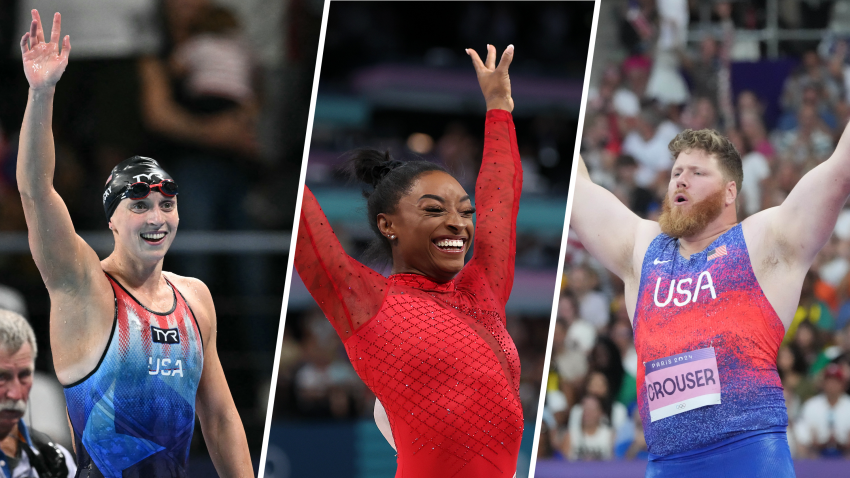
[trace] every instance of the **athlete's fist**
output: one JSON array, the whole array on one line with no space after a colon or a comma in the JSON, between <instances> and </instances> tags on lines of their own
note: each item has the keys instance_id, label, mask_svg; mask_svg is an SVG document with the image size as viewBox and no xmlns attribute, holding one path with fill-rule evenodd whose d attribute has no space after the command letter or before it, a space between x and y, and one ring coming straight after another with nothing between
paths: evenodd
<instances>
[{"instance_id":1,"label":"athlete's fist","mask_svg":"<svg viewBox=\"0 0 850 478\"><path fill-rule=\"evenodd\" d=\"M487 45L488 52L486 62L482 62L476 51L468 48L466 52L471 58L478 77L479 83L487 105L487 109L501 109L512 112L514 105L511 95L511 89L508 69L513 57L514 51L513 45L509 45L502 54L498 67L495 63L496 57L496 48L492 45Z\"/></svg>"},{"instance_id":2,"label":"athlete's fist","mask_svg":"<svg viewBox=\"0 0 850 478\"><path fill-rule=\"evenodd\" d=\"M38 90L53 88L61 77L68 63L68 57L71 49L69 36L65 35L60 49L61 16L58 12L54 15L50 41L46 44L40 17L37 10L32 10L32 21L30 31L23 35L20 44L25 74L31 89Z\"/></svg>"}]
</instances>

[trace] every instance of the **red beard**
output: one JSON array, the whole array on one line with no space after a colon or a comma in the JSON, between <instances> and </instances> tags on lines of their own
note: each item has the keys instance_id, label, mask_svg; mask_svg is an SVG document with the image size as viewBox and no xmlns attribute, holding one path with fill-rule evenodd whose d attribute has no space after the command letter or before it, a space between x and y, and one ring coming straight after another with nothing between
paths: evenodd
<instances>
[{"instance_id":1,"label":"red beard","mask_svg":"<svg viewBox=\"0 0 850 478\"><path fill-rule=\"evenodd\" d=\"M695 235L703 230L722 213L726 191L720 187L717 191L703 200L693 204L688 209L678 208L673 209L670 204L669 195L665 196L662 205L662 213L659 219L659 224L663 233L674 238L690 237Z\"/></svg>"}]
</instances>

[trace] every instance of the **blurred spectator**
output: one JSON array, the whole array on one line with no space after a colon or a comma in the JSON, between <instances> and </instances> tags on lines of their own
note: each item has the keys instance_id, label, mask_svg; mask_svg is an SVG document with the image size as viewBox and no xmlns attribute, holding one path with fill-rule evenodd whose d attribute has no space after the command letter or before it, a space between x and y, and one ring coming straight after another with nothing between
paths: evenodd
<instances>
[{"instance_id":1,"label":"blurred spectator","mask_svg":"<svg viewBox=\"0 0 850 478\"><path fill-rule=\"evenodd\" d=\"M739 208L744 218L762 210L762 182L770 176L771 172L769 162L763 153L756 151L750 150L749 144L744 138L740 131L734 129L730 129L725 133L742 157L743 178L739 201L741 201Z\"/></svg>"},{"instance_id":2,"label":"blurred spectator","mask_svg":"<svg viewBox=\"0 0 850 478\"><path fill-rule=\"evenodd\" d=\"M783 345L779 348L777 360L777 369L784 388L799 397L808 398L814 395L817 392L808 376L808 368L802 352L799 347L793 346Z\"/></svg>"},{"instance_id":3,"label":"blurred spectator","mask_svg":"<svg viewBox=\"0 0 850 478\"><path fill-rule=\"evenodd\" d=\"M628 420L628 411L622 403L613 400L607 378L600 372L590 372L587 376L584 386L584 396L592 395L598 398L604 414L603 423L608 425L615 431L622 427ZM572 407L569 416L569 429L573 432L577 433L579 427L582 422L583 410L583 401Z\"/></svg>"},{"instance_id":4,"label":"blurred spectator","mask_svg":"<svg viewBox=\"0 0 850 478\"><path fill-rule=\"evenodd\" d=\"M333 328L317 308L307 323L307 332L302 344L304 362L295 374L294 379L296 402L300 415L305 417L330 416L341 418L356 416L362 413L363 406L358 399L363 394L358 389L362 384L346 356L340 351L340 344Z\"/></svg>"},{"instance_id":5,"label":"blurred spectator","mask_svg":"<svg viewBox=\"0 0 850 478\"><path fill-rule=\"evenodd\" d=\"M803 54L800 70L786 80L781 99L782 105L785 111L797 111L803 103L803 95L807 86L814 86L822 91L823 99L827 104L836 104L842 95L841 86L831 74L821 58L816 51L808 51Z\"/></svg>"},{"instance_id":6,"label":"blurred spectator","mask_svg":"<svg viewBox=\"0 0 850 478\"><path fill-rule=\"evenodd\" d=\"M577 348L575 341L568 341L567 332L569 326L565 320L558 318L556 321L553 339L552 358L550 365L550 370L555 373L560 383L558 385L565 395L565 400L575 400L578 395L577 390L587 372L587 360L585 354Z\"/></svg>"},{"instance_id":7,"label":"blurred spectator","mask_svg":"<svg viewBox=\"0 0 850 478\"><path fill-rule=\"evenodd\" d=\"M568 456L572 460L607 460L612 458L614 435L612 428L605 423L605 417L600 399L594 395L587 395L581 402L583 410L580 427L576 431L572 428L569 433L569 438L566 442L569 446Z\"/></svg>"},{"instance_id":8,"label":"blurred spectator","mask_svg":"<svg viewBox=\"0 0 850 478\"><path fill-rule=\"evenodd\" d=\"M635 459L646 460L648 456L647 444L645 438L642 421L640 413L633 413L633 419L622 426L617 432L615 447L614 451L616 458Z\"/></svg>"},{"instance_id":9,"label":"blurred spectator","mask_svg":"<svg viewBox=\"0 0 850 478\"><path fill-rule=\"evenodd\" d=\"M597 336L597 341L590 353L588 358L590 370L600 372L605 375L610 393L611 397L618 397L626 375L624 370L620 353L617 347L609 337L604 335Z\"/></svg>"},{"instance_id":10,"label":"blurred spectator","mask_svg":"<svg viewBox=\"0 0 850 478\"><path fill-rule=\"evenodd\" d=\"M579 266L571 271L569 277L569 287L577 299L578 305L578 317L586 321L598 329L605 327L609 319L609 306L604 294L596 290L599 285L598 273L588 266Z\"/></svg>"},{"instance_id":11,"label":"blurred spectator","mask_svg":"<svg viewBox=\"0 0 850 478\"><path fill-rule=\"evenodd\" d=\"M750 109L744 110L739 113L741 130L748 145L748 150L760 153L771 163L775 157L776 152L768 137L763 121L761 117L762 113L757 112L754 107ZM743 93L740 97L747 98Z\"/></svg>"},{"instance_id":12,"label":"blurred spectator","mask_svg":"<svg viewBox=\"0 0 850 478\"><path fill-rule=\"evenodd\" d=\"M542 414L541 433L541 439L538 451L538 458L549 458L562 459L566 456L561 449L564 445L564 441L566 437L563 431L565 428L568 406L567 400L564 394L557 390L547 392L544 409Z\"/></svg>"},{"instance_id":13,"label":"blurred spectator","mask_svg":"<svg viewBox=\"0 0 850 478\"><path fill-rule=\"evenodd\" d=\"M812 336L808 336L798 339L800 325L804 323L815 326L820 330L829 331L833 330L835 326L834 316L827 305L816 296L815 287L818 280L817 271L811 270L805 276L802 287L799 305L790 326L786 332L784 343L793 342L800 343L804 350L810 347L817 347L820 343L817 330L813 329Z\"/></svg>"},{"instance_id":14,"label":"blurred spectator","mask_svg":"<svg viewBox=\"0 0 850 478\"><path fill-rule=\"evenodd\" d=\"M673 164L667 147L670 141L682 130L672 123L663 119L654 109L643 109L637 118L635 130L628 133L625 137L622 148L623 153L631 155L639 163L639 168L635 178L637 186L648 187L653 185L659 174L667 175Z\"/></svg>"},{"instance_id":15,"label":"blurred spectator","mask_svg":"<svg viewBox=\"0 0 850 478\"><path fill-rule=\"evenodd\" d=\"M788 159L799 165L805 164L810 168L826 159L832 152L834 148L831 131L817 115L817 111L813 105L804 104L800 107L797 117L797 126L787 131L778 133L774 142L777 151L780 158Z\"/></svg>"},{"instance_id":16,"label":"blurred spectator","mask_svg":"<svg viewBox=\"0 0 850 478\"><path fill-rule=\"evenodd\" d=\"M579 308L576 296L567 288L562 293L559 299L557 318L564 321L567 328L567 333L566 337L567 343L585 355L588 353L595 343L597 332L594 326L587 321L578 316L578 312Z\"/></svg>"},{"instance_id":17,"label":"blurred spectator","mask_svg":"<svg viewBox=\"0 0 850 478\"><path fill-rule=\"evenodd\" d=\"M638 361L636 352L634 346L634 340L631 325L627 316L625 318L619 317L612 323L609 329L609 334L612 340L616 345L622 358L622 364L624 372L622 384L618 395L612 398L629 408L637 399L637 375ZM615 300L615 304L625 313L625 296L619 295Z\"/></svg>"},{"instance_id":18,"label":"blurred spectator","mask_svg":"<svg viewBox=\"0 0 850 478\"><path fill-rule=\"evenodd\" d=\"M251 51L241 35L238 20L232 12L225 8L209 5L201 11L190 25L190 37L176 48L170 59L171 67L176 80L184 85L182 95L185 95L184 104L190 112L198 114L209 114L235 110L242 106L255 110L257 97L252 76L255 68Z\"/></svg>"},{"instance_id":19,"label":"blurred spectator","mask_svg":"<svg viewBox=\"0 0 850 478\"><path fill-rule=\"evenodd\" d=\"M470 190L474 189L475 182L480 168L480 147L478 139L471 135L464 124L460 122L452 122L447 125L444 133L437 142L436 150L449 171L457 178L464 188Z\"/></svg>"},{"instance_id":20,"label":"blurred spectator","mask_svg":"<svg viewBox=\"0 0 850 478\"><path fill-rule=\"evenodd\" d=\"M680 72L680 66L679 52L687 40L687 28L689 19L688 4L687 0L657 0L657 9L659 16L658 38L656 42L656 48L645 96L655 100L664 105L685 103L690 95L686 84Z\"/></svg>"},{"instance_id":21,"label":"blurred spectator","mask_svg":"<svg viewBox=\"0 0 850 478\"><path fill-rule=\"evenodd\" d=\"M823 383L823 393L811 398L803 404L799 420L795 427L795 434L804 456L812 458L819 456L839 456L848 454L848 445L850 445L850 396L844 393L847 378L839 365L831 364L824 370Z\"/></svg>"},{"instance_id":22,"label":"blurred spectator","mask_svg":"<svg viewBox=\"0 0 850 478\"><path fill-rule=\"evenodd\" d=\"M636 176L638 169L638 164L632 156L624 154L618 157L616 161L616 182L613 186L613 192L625 204L629 205L630 208L640 216L645 218L650 209L656 209L658 205L651 191L648 189L637 185L636 180Z\"/></svg>"},{"instance_id":23,"label":"blurred spectator","mask_svg":"<svg viewBox=\"0 0 850 478\"><path fill-rule=\"evenodd\" d=\"M681 122L685 128L696 130L705 129L719 129L719 122L716 108L709 98L701 97L693 100L686 108L682 115Z\"/></svg>"},{"instance_id":24,"label":"blurred spectator","mask_svg":"<svg viewBox=\"0 0 850 478\"><path fill-rule=\"evenodd\" d=\"M718 84L721 65L719 46L717 40L711 36L706 36L700 43L699 54L693 57L688 55L682 50L683 66L687 72L690 80L692 93L696 97L708 98L716 106L718 101L719 93L719 88Z\"/></svg>"}]
</instances>

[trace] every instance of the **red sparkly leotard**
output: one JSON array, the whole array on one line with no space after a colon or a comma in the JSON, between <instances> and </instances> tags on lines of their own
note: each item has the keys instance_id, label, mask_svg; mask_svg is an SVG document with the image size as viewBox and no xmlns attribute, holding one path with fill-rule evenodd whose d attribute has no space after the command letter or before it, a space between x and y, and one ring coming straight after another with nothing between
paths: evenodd
<instances>
[{"instance_id":1,"label":"red sparkly leotard","mask_svg":"<svg viewBox=\"0 0 850 478\"><path fill-rule=\"evenodd\" d=\"M513 477L523 432L523 416L519 395L520 365L517 351L505 327L505 307L513 284L516 222L522 181L522 171L511 114L503 110L490 110L486 117L484 155L476 186L477 218L473 257L452 281L438 284L419 274L396 274L386 278L345 254L311 191L305 188L295 259L296 270L342 340L355 371L385 407L398 453L396 478L473 477Z\"/></svg>"}]
</instances>

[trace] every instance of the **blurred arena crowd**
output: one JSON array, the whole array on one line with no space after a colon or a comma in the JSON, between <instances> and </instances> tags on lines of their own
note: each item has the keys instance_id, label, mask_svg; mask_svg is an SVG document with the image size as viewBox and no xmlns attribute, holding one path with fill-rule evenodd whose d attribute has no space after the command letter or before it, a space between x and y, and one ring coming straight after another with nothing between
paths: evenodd
<instances>
[{"instance_id":1,"label":"blurred arena crowd","mask_svg":"<svg viewBox=\"0 0 850 478\"><path fill-rule=\"evenodd\" d=\"M657 220L673 162L666 145L682 129L714 128L730 138L743 158L744 182L738 202L738 220L780 204L803 175L829 157L850 118L850 8L843 2L748 1L703 3L674 0L640 0L603 3L598 30L617 31L604 51L606 39L599 36L581 147L593 181L611 191L641 217ZM636 401L637 361L622 282L593 259L571 232L565 263L563 287L558 311L538 457L569 460L647 459L647 449ZM832 238L817 257L804 282L798 309L778 353L777 366L784 388L789 420L788 439L794 458L850 457L850 206L842 211ZM823 29L821 41L779 41L779 57L768 58L764 43L752 40L752 33L764 28L767 3L779 10L779 27L789 29ZM754 64L760 73L760 81L739 81ZM788 65L785 75L770 77L776 66Z\"/></svg>"}]
</instances>

